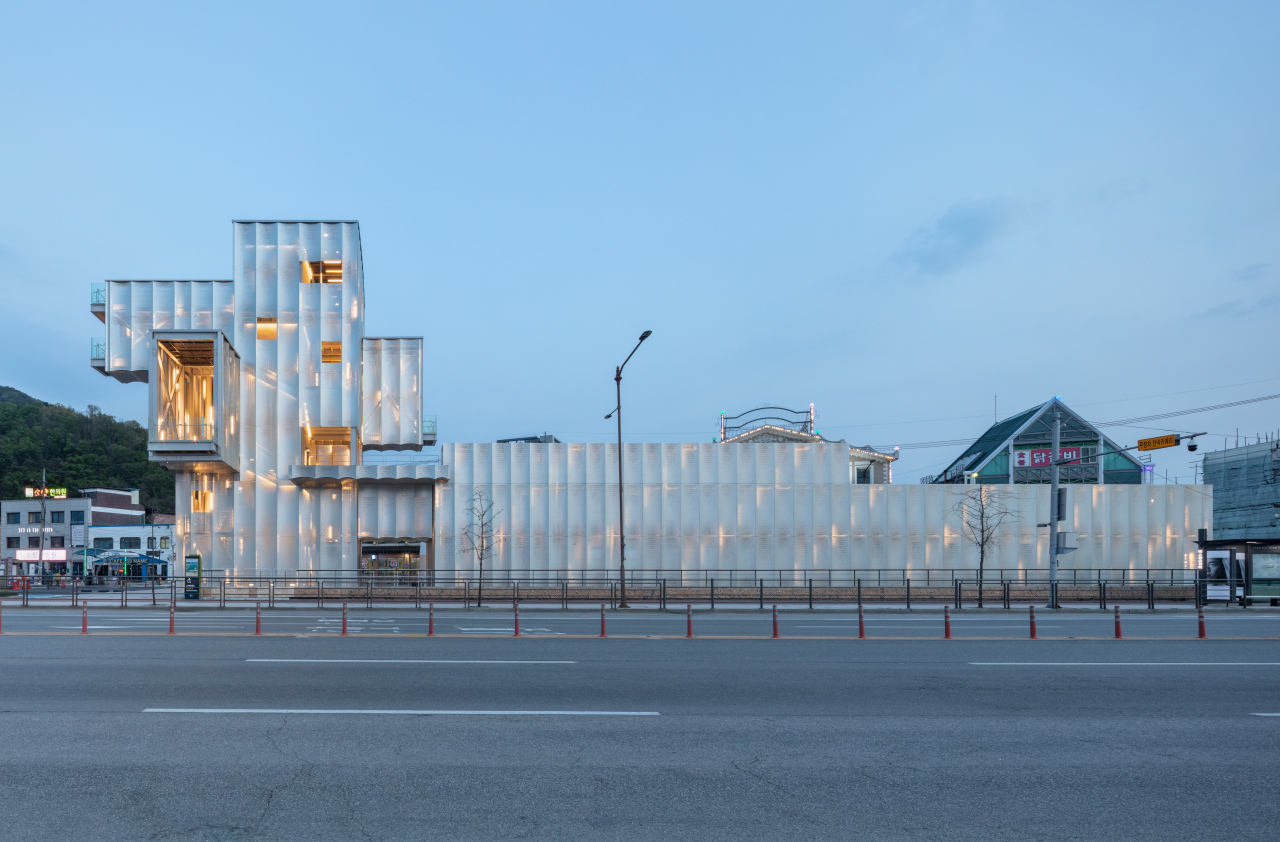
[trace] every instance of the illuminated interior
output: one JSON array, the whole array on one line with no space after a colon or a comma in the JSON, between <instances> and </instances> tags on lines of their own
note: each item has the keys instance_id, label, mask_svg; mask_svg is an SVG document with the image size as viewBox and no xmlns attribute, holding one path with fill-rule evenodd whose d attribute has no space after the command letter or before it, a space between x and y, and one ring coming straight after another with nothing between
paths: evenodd
<instances>
[{"instance_id":1,"label":"illuminated interior","mask_svg":"<svg viewBox=\"0 0 1280 842\"><path fill-rule=\"evenodd\" d=\"M277 340L277 319L273 317L259 317L257 320L257 339L262 340Z\"/></svg>"},{"instance_id":2,"label":"illuminated interior","mask_svg":"<svg viewBox=\"0 0 1280 842\"><path fill-rule=\"evenodd\" d=\"M327 260L325 261L302 261L301 283L342 283L342 260Z\"/></svg>"},{"instance_id":3,"label":"illuminated interior","mask_svg":"<svg viewBox=\"0 0 1280 842\"><path fill-rule=\"evenodd\" d=\"M214 439L215 410L213 340L161 340L158 344L157 357L158 379L157 388L158 410L154 424L153 439L159 441L205 441Z\"/></svg>"},{"instance_id":4,"label":"illuminated interior","mask_svg":"<svg viewBox=\"0 0 1280 842\"><path fill-rule=\"evenodd\" d=\"M302 429L303 465L351 465L351 445L352 427L313 427L309 426Z\"/></svg>"},{"instance_id":5,"label":"illuminated interior","mask_svg":"<svg viewBox=\"0 0 1280 842\"><path fill-rule=\"evenodd\" d=\"M322 363L341 363L341 343L337 341L322 341Z\"/></svg>"}]
</instances>

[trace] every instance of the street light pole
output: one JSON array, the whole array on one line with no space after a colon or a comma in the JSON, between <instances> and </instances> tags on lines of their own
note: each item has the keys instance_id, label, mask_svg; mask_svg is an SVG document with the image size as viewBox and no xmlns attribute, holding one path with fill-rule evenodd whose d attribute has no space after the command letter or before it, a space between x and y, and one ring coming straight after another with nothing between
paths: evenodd
<instances>
[{"instance_id":1,"label":"street light pole","mask_svg":"<svg viewBox=\"0 0 1280 842\"><path fill-rule=\"evenodd\" d=\"M617 403L614 411L604 417L607 420L616 413L618 436L618 476L619 498L620 587L618 608L627 608L625 582L625 534L623 464L621 416L621 394L620 390L623 368L643 342L653 333L647 329L640 336L636 346L623 363L616 368L615 378Z\"/></svg>"},{"instance_id":2,"label":"street light pole","mask_svg":"<svg viewBox=\"0 0 1280 842\"><path fill-rule=\"evenodd\" d=\"M1051 447L1051 480L1049 522L1049 552L1050 608L1057 608L1056 589L1058 582L1058 512L1060 447L1061 414L1055 401L1053 416Z\"/></svg>"}]
</instances>

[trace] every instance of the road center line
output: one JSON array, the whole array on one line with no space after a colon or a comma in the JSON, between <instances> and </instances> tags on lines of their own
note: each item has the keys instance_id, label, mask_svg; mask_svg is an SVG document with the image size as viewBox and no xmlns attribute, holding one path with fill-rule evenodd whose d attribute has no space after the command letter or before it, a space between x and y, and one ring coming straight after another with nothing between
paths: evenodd
<instances>
[{"instance_id":1,"label":"road center line","mask_svg":"<svg viewBox=\"0 0 1280 842\"><path fill-rule=\"evenodd\" d=\"M571 660L436 660L414 659L245 659L250 663L403 663L426 664L541 664L545 665L566 664L575 664L579 662Z\"/></svg>"},{"instance_id":2,"label":"road center line","mask_svg":"<svg viewBox=\"0 0 1280 842\"><path fill-rule=\"evenodd\" d=\"M660 716L659 712L625 711L567 711L545 710L381 710L359 709L180 709L148 708L143 712L152 713L250 714L267 714L396 715L429 716L436 715L486 715L529 716Z\"/></svg>"}]
</instances>

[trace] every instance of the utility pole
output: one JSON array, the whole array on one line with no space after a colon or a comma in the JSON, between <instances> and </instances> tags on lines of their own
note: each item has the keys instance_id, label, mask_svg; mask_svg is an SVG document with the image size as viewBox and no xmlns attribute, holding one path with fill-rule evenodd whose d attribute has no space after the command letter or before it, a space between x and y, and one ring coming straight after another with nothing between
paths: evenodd
<instances>
[{"instance_id":1,"label":"utility pole","mask_svg":"<svg viewBox=\"0 0 1280 842\"><path fill-rule=\"evenodd\" d=\"M1061 414L1055 401L1052 430L1050 511L1049 516L1049 552L1050 608L1057 608L1056 591L1058 580L1058 509Z\"/></svg>"}]
</instances>

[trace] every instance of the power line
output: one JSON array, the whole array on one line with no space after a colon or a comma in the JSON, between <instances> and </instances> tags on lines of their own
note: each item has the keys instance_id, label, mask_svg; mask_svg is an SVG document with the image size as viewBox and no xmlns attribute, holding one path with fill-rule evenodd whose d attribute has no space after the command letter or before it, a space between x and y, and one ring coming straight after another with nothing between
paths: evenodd
<instances>
[{"instance_id":1,"label":"power line","mask_svg":"<svg viewBox=\"0 0 1280 842\"><path fill-rule=\"evenodd\" d=\"M1098 423L1093 426L1120 426L1131 425L1151 421L1239 406L1280 398L1280 394L1272 395L1198 408L1127 419Z\"/></svg>"},{"instance_id":2,"label":"power line","mask_svg":"<svg viewBox=\"0 0 1280 842\"><path fill-rule=\"evenodd\" d=\"M1146 422L1240 406L1280 398L1280 394L1272 395L1198 408L1114 421L1101 422L1091 425L1097 427L1133 426ZM973 443L973 438L953 440L910 443L896 446L901 450L908 450L956 446ZM874 445L877 450L891 450L894 445Z\"/></svg>"}]
</instances>

